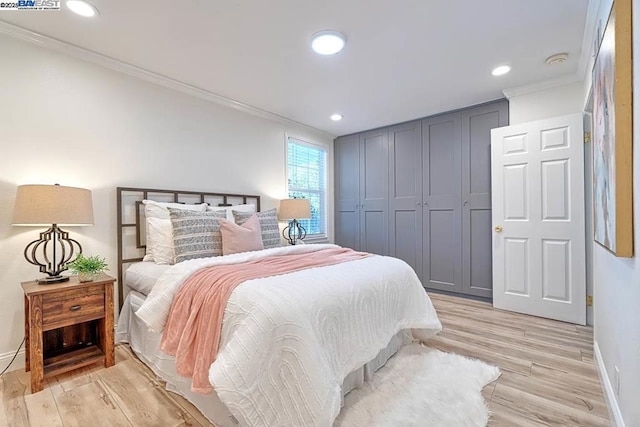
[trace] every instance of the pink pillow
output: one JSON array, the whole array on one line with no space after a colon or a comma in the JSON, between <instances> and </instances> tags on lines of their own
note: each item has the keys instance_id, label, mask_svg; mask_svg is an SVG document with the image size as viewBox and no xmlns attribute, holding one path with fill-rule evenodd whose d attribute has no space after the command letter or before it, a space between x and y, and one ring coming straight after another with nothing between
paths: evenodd
<instances>
[{"instance_id":1,"label":"pink pillow","mask_svg":"<svg viewBox=\"0 0 640 427\"><path fill-rule=\"evenodd\" d=\"M262 239L260 223L258 217L254 214L246 221L242 225L238 225L231 221L224 219L220 219L220 230L222 238L223 255L227 255L242 252L261 250L264 248Z\"/></svg>"}]
</instances>

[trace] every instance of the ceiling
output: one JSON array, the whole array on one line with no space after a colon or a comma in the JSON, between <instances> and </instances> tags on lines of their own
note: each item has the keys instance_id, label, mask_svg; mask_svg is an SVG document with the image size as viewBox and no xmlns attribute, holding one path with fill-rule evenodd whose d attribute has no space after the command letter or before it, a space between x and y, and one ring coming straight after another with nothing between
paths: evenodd
<instances>
[{"instance_id":1,"label":"ceiling","mask_svg":"<svg viewBox=\"0 0 640 427\"><path fill-rule=\"evenodd\" d=\"M67 10L40 12L3 12L0 20L58 39L337 135L346 134L409 120L503 97L501 90L577 73L588 6L587 0L456 0L438 1L416 0L303 1L299 0L192 0L188 1L146 0L127 1L89 0L101 13L96 18L82 18ZM347 45L343 51L333 56L320 56L311 51L309 37L322 29L335 29L347 35ZM545 58L560 51L569 53L569 60L563 65L545 66ZM512 72L500 77L491 76L491 69L500 64L511 64ZM345 118L340 122L331 122L329 115L340 112Z\"/></svg>"}]
</instances>

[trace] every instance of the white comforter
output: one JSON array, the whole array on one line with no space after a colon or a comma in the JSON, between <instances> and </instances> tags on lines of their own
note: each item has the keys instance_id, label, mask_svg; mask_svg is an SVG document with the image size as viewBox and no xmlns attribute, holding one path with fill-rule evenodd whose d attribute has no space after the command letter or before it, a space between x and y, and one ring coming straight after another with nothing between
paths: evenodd
<instances>
[{"instance_id":1,"label":"white comforter","mask_svg":"<svg viewBox=\"0 0 640 427\"><path fill-rule=\"evenodd\" d=\"M209 379L220 399L243 426L330 426L340 411L341 395L340 387L346 375L375 357L398 331L412 328L415 339L426 340L442 329L431 302L413 270L403 261L391 257L374 256L363 259L331 266L310 269L284 275L247 281L236 288L229 299L224 318L220 350L209 372ZM299 245L220 257L199 259L180 263L167 270L158 281L137 314L151 329L160 332L164 327L174 295L186 278L200 268L215 265L244 262L271 255L308 252L336 246L332 245Z\"/></svg>"}]
</instances>

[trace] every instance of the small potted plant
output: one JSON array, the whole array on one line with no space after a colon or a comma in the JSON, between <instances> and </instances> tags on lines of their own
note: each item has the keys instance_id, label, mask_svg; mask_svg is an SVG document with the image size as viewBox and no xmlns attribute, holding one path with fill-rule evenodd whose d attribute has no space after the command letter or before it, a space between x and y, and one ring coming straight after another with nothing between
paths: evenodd
<instances>
[{"instance_id":1,"label":"small potted plant","mask_svg":"<svg viewBox=\"0 0 640 427\"><path fill-rule=\"evenodd\" d=\"M108 266L104 258L97 256L92 256L86 257L79 253L78 256L72 261L68 263L66 267L73 273L78 275L80 282L88 282L92 281L102 274L104 271L108 270Z\"/></svg>"}]
</instances>

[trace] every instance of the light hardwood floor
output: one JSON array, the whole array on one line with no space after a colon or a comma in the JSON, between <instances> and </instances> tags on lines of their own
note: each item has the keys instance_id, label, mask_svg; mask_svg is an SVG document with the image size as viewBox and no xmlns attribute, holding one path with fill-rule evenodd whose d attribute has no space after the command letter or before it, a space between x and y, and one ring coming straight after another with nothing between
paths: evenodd
<instances>
[{"instance_id":1,"label":"light hardwood floor","mask_svg":"<svg viewBox=\"0 0 640 427\"><path fill-rule=\"evenodd\" d=\"M499 366L503 375L484 389L483 394L492 412L490 426L592 426L609 425L607 412L593 359L591 328L496 310L486 303L430 293L444 327L442 333L429 343L432 347L480 359ZM135 357L127 346L121 345L116 348L116 365L110 368L90 367L49 379L43 391L35 394L29 393L29 374L21 370L7 373L0 380L0 426L193 426L210 425L197 409L178 395L166 391L150 370Z\"/></svg>"},{"instance_id":2,"label":"light hardwood floor","mask_svg":"<svg viewBox=\"0 0 640 427\"><path fill-rule=\"evenodd\" d=\"M490 304L482 302L429 293L443 325L443 331L429 342L430 346L442 350L480 359L500 367L502 374L497 381L485 387L483 394L492 413L489 426L610 426L608 412L604 399L593 357L593 332L591 328L493 309Z\"/></svg>"}]
</instances>

